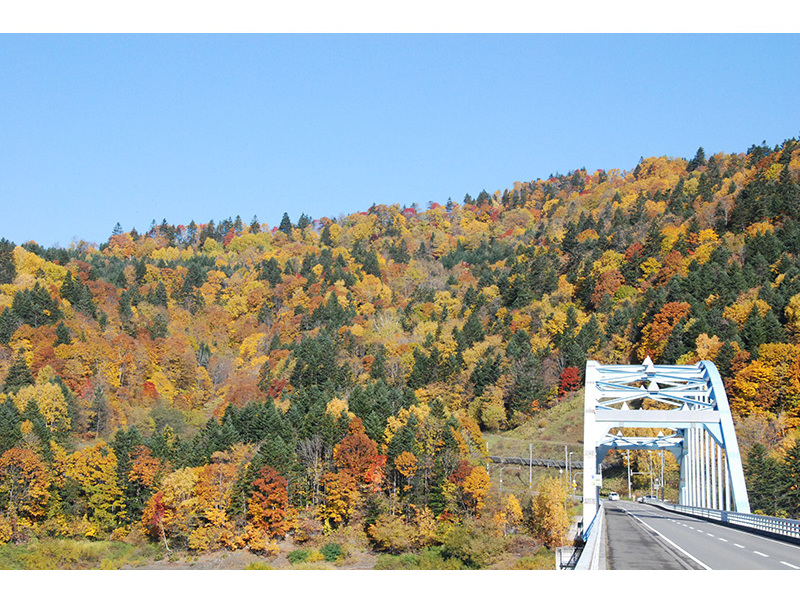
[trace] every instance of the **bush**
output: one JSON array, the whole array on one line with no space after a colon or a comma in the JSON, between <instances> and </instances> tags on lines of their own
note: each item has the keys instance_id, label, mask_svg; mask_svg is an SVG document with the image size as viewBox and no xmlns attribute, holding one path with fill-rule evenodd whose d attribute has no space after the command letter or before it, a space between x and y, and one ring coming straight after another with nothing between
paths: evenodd
<instances>
[{"instance_id":1,"label":"bush","mask_svg":"<svg viewBox=\"0 0 800 603\"><path fill-rule=\"evenodd\" d=\"M328 543L321 547L320 551L323 556L325 561L333 563L342 558L344 554L341 546L337 543Z\"/></svg>"},{"instance_id":2,"label":"bush","mask_svg":"<svg viewBox=\"0 0 800 603\"><path fill-rule=\"evenodd\" d=\"M307 561L310 555L311 551L307 549L296 549L289 552L287 556L290 563L293 564L302 563Z\"/></svg>"},{"instance_id":3,"label":"bush","mask_svg":"<svg viewBox=\"0 0 800 603\"><path fill-rule=\"evenodd\" d=\"M411 554L397 555L385 554L381 554L373 568L377 570L415 570L419 569L419 555Z\"/></svg>"},{"instance_id":4,"label":"bush","mask_svg":"<svg viewBox=\"0 0 800 603\"><path fill-rule=\"evenodd\" d=\"M410 549L413 545L412 540L414 536L413 528L407 524L402 518L389 514L381 514L376 520L368 529L369 536L378 550L383 550L392 553L399 553Z\"/></svg>"},{"instance_id":5,"label":"bush","mask_svg":"<svg viewBox=\"0 0 800 603\"><path fill-rule=\"evenodd\" d=\"M501 538L487 529L484 529L473 520L467 520L460 526L454 526L448 530L444 537L442 550L444 558L455 558L459 560L468 568L479 569L493 563L503 549L503 542Z\"/></svg>"},{"instance_id":6,"label":"bush","mask_svg":"<svg viewBox=\"0 0 800 603\"><path fill-rule=\"evenodd\" d=\"M380 555L375 565L374 569L379 570L454 570L467 569L459 559L453 558L444 558L441 547L431 547L424 550L419 554L408 554L398 555L384 554Z\"/></svg>"},{"instance_id":7,"label":"bush","mask_svg":"<svg viewBox=\"0 0 800 603\"><path fill-rule=\"evenodd\" d=\"M430 547L419 554L419 565L418 569L423 570L459 570L466 569L463 563L458 558L444 558L441 547Z\"/></svg>"}]
</instances>

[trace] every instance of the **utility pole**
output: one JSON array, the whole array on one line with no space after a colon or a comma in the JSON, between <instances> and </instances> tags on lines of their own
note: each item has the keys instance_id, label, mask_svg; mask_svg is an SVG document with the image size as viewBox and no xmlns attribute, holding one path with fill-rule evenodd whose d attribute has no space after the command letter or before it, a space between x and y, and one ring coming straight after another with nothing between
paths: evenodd
<instances>
[{"instance_id":1,"label":"utility pole","mask_svg":"<svg viewBox=\"0 0 800 603\"><path fill-rule=\"evenodd\" d=\"M529 490L532 489L532 443L529 443Z\"/></svg>"},{"instance_id":2,"label":"utility pole","mask_svg":"<svg viewBox=\"0 0 800 603\"><path fill-rule=\"evenodd\" d=\"M571 457L574 452L569 452L568 471L568 477L570 492L572 488L573 478L573 477L571 469Z\"/></svg>"}]
</instances>

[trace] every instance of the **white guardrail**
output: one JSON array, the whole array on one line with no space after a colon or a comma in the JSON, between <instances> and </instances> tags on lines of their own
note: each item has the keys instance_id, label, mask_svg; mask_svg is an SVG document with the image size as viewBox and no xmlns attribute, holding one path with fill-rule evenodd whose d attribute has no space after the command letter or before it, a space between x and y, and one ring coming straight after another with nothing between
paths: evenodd
<instances>
[{"instance_id":1,"label":"white guardrail","mask_svg":"<svg viewBox=\"0 0 800 603\"><path fill-rule=\"evenodd\" d=\"M800 520L791 519L753 514L740 513L722 510L696 507L683 506L660 501L654 501L650 503L681 513L748 529L767 533L795 540L800 540Z\"/></svg>"}]
</instances>

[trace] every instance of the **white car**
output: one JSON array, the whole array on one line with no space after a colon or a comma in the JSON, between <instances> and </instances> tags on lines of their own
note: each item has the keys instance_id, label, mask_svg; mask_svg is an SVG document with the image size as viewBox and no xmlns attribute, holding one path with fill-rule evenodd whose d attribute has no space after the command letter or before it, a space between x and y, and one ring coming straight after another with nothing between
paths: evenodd
<instances>
[{"instance_id":1,"label":"white car","mask_svg":"<svg viewBox=\"0 0 800 603\"><path fill-rule=\"evenodd\" d=\"M620 498L618 493L616 492L610 492L608 496L608 500L611 501L618 501Z\"/></svg>"}]
</instances>

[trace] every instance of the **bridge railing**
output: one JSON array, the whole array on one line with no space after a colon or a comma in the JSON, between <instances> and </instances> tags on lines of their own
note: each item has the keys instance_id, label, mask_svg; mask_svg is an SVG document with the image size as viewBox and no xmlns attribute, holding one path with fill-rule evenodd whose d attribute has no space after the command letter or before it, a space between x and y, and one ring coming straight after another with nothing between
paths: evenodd
<instances>
[{"instance_id":1,"label":"bridge railing","mask_svg":"<svg viewBox=\"0 0 800 603\"><path fill-rule=\"evenodd\" d=\"M604 526L605 516L605 508L601 503L593 520L584 532L583 536L585 544L581 551L577 562L573 567L577 570L605 570L605 565L604 551L605 549L605 530Z\"/></svg>"},{"instance_id":2,"label":"bridge railing","mask_svg":"<svg viewBox=\"0 0 800 603\"><path fill-rule=\"evenodd\" d=\"M698 507L691 507L658 501L651 503L680 513L743 528L747 530L761 532L776 536L782 539L788 539L794 541L800 541L800 520L744 513Z\"/></svg>"}]
</instances>

